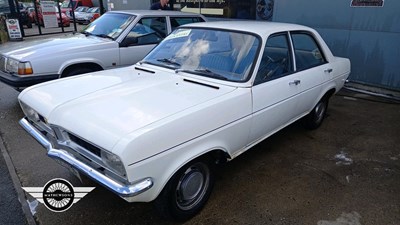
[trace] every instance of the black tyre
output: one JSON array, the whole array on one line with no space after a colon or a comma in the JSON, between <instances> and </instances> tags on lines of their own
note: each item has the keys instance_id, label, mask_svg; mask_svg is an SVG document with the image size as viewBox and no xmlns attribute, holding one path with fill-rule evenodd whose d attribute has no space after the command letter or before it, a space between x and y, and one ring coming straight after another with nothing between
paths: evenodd
<instances>
[{"instance_id":1,"label":"black tyre","mask_svg":"<svg viewBox=\"0 0 400 225\"><path fill-rule=\"evenodd\" d=\"M91 72L95 71L93 69L84 67L78 67L76 68L75 68L68 70L63 73L61 77L66 77L82 74Z\"/></svg>"},{"instance_id":2,"label":"black tyre","mask_svg":"<svg viewBox=\"0 0 400 225\"><path fill-rule=\"evenodd\" d=\"M202 209L210 196L215 181L214 172L214 164L209 160L205 158L198 159L194 160L187 164L173 175L166 185L163 190L154 202L154 205L156 209L162 217L170 220L183 221L190 219Z\"/></svg>"},{"instance_id":3,"label":"black tyre","mask_svg":"<svg viewBox=\"0 0 400 225\"><path fill-rule=\"evenodd\" d=\"M303 122L304 126L308 129L315 129L319 127L322 123L326 115L327 110L329 101L329 98L322 98L316 105L310 113L305 117L304 116Z\"/></svg>"}]
</instances>

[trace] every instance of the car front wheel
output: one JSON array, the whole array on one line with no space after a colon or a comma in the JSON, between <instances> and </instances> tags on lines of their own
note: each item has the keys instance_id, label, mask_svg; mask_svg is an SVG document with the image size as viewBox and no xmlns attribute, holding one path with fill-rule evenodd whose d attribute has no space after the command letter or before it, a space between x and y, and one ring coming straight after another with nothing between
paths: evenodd
<instances>
[{"instance_id":1,"label":"car front wheel","mask_svg":"<svg viewBox=\"0 0 400 225\"><path fill-rule=\"evenodd\" d=\"M210 160L204 159L198 159L190 162L173 175L166 185L163 190L154 202L154 206L161 216L167 219L171 219L179 221L184 221L189 219L198 213L203 208L209 197L215 181L213 170L214 165Z\"/></svg>"}]
</instances>

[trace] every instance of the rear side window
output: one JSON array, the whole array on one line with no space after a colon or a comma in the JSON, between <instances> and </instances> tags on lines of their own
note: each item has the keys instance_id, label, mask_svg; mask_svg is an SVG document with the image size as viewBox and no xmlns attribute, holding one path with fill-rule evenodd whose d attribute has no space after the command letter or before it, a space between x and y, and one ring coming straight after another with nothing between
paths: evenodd
<instances>
[{"instance_id":1,"label":"rear side window","mask_svg":"<svg viewBox=\"0 0 400 225\"><path fill-rule=\"evenodd\" d=\"M299 72L299 70L303 70L317 66L323 64L327 62L319 46L314 38L310 34L306 33L294 33L291 35L292 39L294 48L296 64L296 68Z\"/></svg>"},{"instance_id":2,"label":"rear side window","mask_svg":"<svg viewBox=\"0 0 400 225\"><path fill-rule=\"evenodd\" d=\"M178 27L185 24L199 22L204 22L204 20L200 17L170 17L171 25L171 27L172 31L176 29Z\"/></svg>"},{"instance_id":3,"label":"rear side window","mask_svg":"<svg viewBox=\"0 0 400 225\"><path fill-rule=\"evenodd\" d=\"M164 17L156 17L152 18L144 18L139 22L141 23L145 26L150 28L158 34L156 35L159 35L163 37L163 38L167 36L166 18Z\"/></svg>"}]
</instances>

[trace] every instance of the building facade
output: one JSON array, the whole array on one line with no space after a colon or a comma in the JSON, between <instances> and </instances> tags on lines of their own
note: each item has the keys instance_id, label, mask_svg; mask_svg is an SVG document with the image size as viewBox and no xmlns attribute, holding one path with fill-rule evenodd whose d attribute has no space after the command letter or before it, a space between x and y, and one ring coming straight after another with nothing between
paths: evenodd
<instances>
[{"instance_id":1,"label":"building facade","mask_svg":"<svg viewBox=\"0 0 400 225\"><path fill-rule=\"evenodd\" d=\"M400 72L399 68L400 50L400 1L368 0L340 0L336 1L328 0L250 0L246 1L240 0L199 0L179 0L170 0L171 6L174 10L193 12L199 12L209 17L241 19L269 20L279 22L285 22L301 24L312 27L319 31L335 55L350 58L352 65L352 70L349 80L359 84L376 87L383 90L400 91ZM150 0L137 0L133 1L123 0L107 0L112 3L115 9L148 9L154 1Z\"/></svg>"},{"instance_id":2,"label":"building facade","mask_svg":"<svg viewBox=\"0 0 400 225\"><path fill-rule=\"evenodd\" d=\"M104 1L108 4L107 5L108 10L118 10L133 9L137 9L141 10L145 9L149 9L150 7L151 0L108 0L102 0Z\"/></svg>"},{"instance_id":3,"label":"building facade","mask_svg":"<svg viewBox=\"0 0 400 225\"><path fill-rule=\"evenodd\" d=\"M352 70L349 79L350 81L364 85L376 87L378 92L394 91L399 93L400 89L400 19L400 1L380 0L340 0L336 1L326 0L275 0L274 9L273 21L285 22L302 24L315 28L325 40L335 55L350 58L352 65Z\"/></svg>"}]
</instances>

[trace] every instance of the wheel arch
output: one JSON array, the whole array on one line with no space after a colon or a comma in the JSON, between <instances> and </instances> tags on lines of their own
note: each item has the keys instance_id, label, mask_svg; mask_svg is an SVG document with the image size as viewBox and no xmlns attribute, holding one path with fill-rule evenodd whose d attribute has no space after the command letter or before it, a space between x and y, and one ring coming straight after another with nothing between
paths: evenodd
<instances>
[{"instance_id":1,"label":"wheel arch","mask_svg":"<svg viewBox=\"0 0 400 225\"><path fill-rule=\"evenodd\" d=\"M152 166L145 166L138 170L145 171L149 171L151 168L156 170L152 173L158 176L153 180L154 182L153 187L145 192L150 192L146 195L139 195L129 199L124 198L127 202L147 202L152 201L157 198L167 184L176 173L182 168L189 163L200 158L205 158L203 159L209 160L215 164L222 164L226 162L232 158L227 151L223 148L219 147L215 147L207 150L201 151L196 150L191 152L193 154L186 154L183 152L189 152L192 150L186 148L182 151L178 151L174 154L169 154L167 153L165 157L161 157L158 159L153 159L160 163L156 163L159 168L154 168L154 162L145 163ZM167 166L162 166L158 165L165 161L169 162ZM138 169L132 168L133 171Z\"/></svg>"},{"instance_id":2,"label":"wheel arch","mask_svg":"<svg viewBox=\"0 0 400 225\"><path fill-rule=\"evenodd\" d=\"M202 159L209 160L215 164L222 164L227 162L231 157L226 150L223 150L223 148L219 148L215 147L217 148L209 149L209 150L196 155L193 155L193 157L182 158L185 160L180 160L179 164L174 164L180 166L175 167L173 171L174 172L169 173L168 179L165 179L157 195L158 196L168 182L173 176L176 173L182 168L189 163L197 159L204 158Z\"/></svg>"},{"instance_id":3,"label":"wheel arch","mask_svg":"<svg viewBox=\"0 0 400 225\"><path fill-rule=\"evenodd\" d=\"M322 91L319 97L315 99L315 101L313 105L313 109L315 105L317 105L318 102L323 99L328 99L334 95L337 91L335 86L333 85L331 86L329 86L324 89L324 91Z\"/></svg>"},{"instance_id":4,"label":"wheel arch","mask_svg":"<svg viewBox=\"0 0 400 225\"><path fill-rule=\"evenodd\" d=\"M324 92L326 93L319 99L328 99L333 96L336 92L336 88L333 87L328 90Z\"/></svg>"},{"instance_id":5,"label":"wheel arch","mask_svg":"<svg viewBox=\"0 0 400 225\"><path fill-rule=\"evenodd\" d=\"M90 68L94 71L104 70L104 68L101 63L96 61L92 61L88 60L89 61L85 61L79 60L81 61L75 61L65 62L61 67L58 73L59 75L60 73L60 78L70 71L77 68Z\"/></svg>"}]
</instances>

